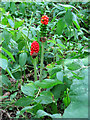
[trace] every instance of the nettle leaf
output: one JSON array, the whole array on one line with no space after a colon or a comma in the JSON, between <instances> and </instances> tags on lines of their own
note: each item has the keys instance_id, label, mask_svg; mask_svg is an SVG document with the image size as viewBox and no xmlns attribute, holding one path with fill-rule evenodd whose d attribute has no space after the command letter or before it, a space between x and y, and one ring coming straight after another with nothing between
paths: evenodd
<instances>
[{"instance_id":1,"label":"nettle leaf","mask_svg":"<svg viewBox=\"0 0 90 120\"><path fill-rule=\"evenodd\" d=\"M53 94L49 91L44 91L42 92L41 92L40 96L35 99L36 102L39 103L44 104L48 104L53 102L53 96L52 98Z\"/></svg>"},{"instance_id":2,"label":"nettle leaf","mask_svg":"<svg viewBox=\"0 0 90 120\"><path fill-rule=\"evenodd\" d=\"M76 70L80 69L82 67L78 64L80 63L75 62L71 62L73 63L67 65L68 69L73 71Z\"/></svg>"},{"instance_id":3,"label":"nettle leaf","mask_svg":"<svg viewBox=\"0 0 90 120\"><path fill-rule=\"evenodd\" d=\"M23 97L21 98L17 101L16 101L15 105L20 107L21 105L21 107L28 106L30 105L33 99L34 98L28 97Z\"/></svg>"},{"instance_id":4,"label":"nettle leaf","mask_svg":"<svg viewBox=\"0 0 90 120\"><path fill-rule=\"evenodd\" d=\"M61 35L63 31L65 25L65 21L64 18L62 18L58 21L57 25L56 32L58 35Z\"/></svg>"},{"instance_id":5,"label":"nettle leaf","mask_svg":"<svg viewBox=\"0 0 90 120\"><path fill-rule=\"evenodd\" d=\"M40 83L40 81L36 81L34 84L39 87L44 88L49 88L54 86L58 84L62 84L63 83L59 80L55 79L46 79L42 80Z\"/></svg>"},{"instance_id":6,"label":"nettle leaf","mask_svg":"<svg viewBox=\"0 0 90 120\"><path fill-rule=\"evenodd\" d=\"M19 56L19 62L20 66L24 66L26 63L27 57L27 53L21 53Z\"/></svg>"},{"instance_id":7,"label":"nettle leaf","mask_svg":"<svg viewBox=\"0 0 90 120\"><path fill-rule=\"evenodd\" d=\"M23 86L21 86L21 91L25 94L29 96L34 96L34 95L36 88L34 84L30 83L31 84L27 84Z\"/></svg>"},{"instance_id":8,"label":"nettle leaf","mask_svg":"<svg viewBox=\"0 0 90 120\"><path fill-rule=\"evenodd\" d=\"M5 52L6 52L9 57L15 62L15 60L12 54L10 53L12 52L10 52L4 48L0 48Z\"/></svg>"},{"instance_id":9,"label":"nettle leaf","mask_svg":"<svg viewBox=\"0 0 90 120\"><path fill-rule=\"evenodd\" d=\"M0 67L4 69L5 71L8 65L8 63L6 59L4 59L0 58Z\"/></svg>"},{"instance_id":10,"label":"nettle leaf","mask_svg":"<svg viewBox=\"0 0 90 120\"><path fill-rule=\"evenodd\" d=\"M67 25L70 26L72 23L72 18L73 18L71 10L67 10L66 14L65 15L65 20Z\"/></svg>"},{"instance_id":11,"label":"nettle leaf","mask_svg":"<svg viewBox=\"0 0 90 120\"><path fill-rule=\"evenodd\" d=\"M61 115L62 114L52 114L52 115L42 110L38 110L36 114L35 118L40 118L46 116L48 116L52 118L62 118Z\"/></svg>"},{"instance_id":12,"label":"nettle leaf","mask_svg":"<svg viewBox=\"0 0 90 120\"><path fill-rule=\"evenodd\" d=\"M63 82L63 72L57 72L56 75L57 79Z\"/></svg>"}]
</instances>

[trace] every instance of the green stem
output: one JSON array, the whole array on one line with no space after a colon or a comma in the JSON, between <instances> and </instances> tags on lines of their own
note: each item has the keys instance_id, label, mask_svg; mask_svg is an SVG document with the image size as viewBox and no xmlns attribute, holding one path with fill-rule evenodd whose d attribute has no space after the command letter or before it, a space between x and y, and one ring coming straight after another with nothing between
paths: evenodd
<instances>
[{"instance_id":1,"label":"green stem","mask_svg":"<svg viewBox=\"0 0 90 120\"><path fill-rule=\"evenodd\" d=\"M42 76L43 64L44 52L44 42L42 42L42 49L41 56L41 60L40 73L40 81L42 81Z\"/></svg>"},{"instance_id":2,"label":"green stem","mask_svg":"<svg viewBox=\"0 0 90 120\"><path fill-rule=\"evenodd\" d=\"M34 60L34 77L36 82L37 80L37 71L36 67L37 63L36 62L36 57Z\"/></svg>"},{"instance_id":3,"label":"green stem","mask_svg":"<svg viewBox=\"0 0 90 120\"><path fill-rule=\"evenodd\" d=\"M31 25L31 21L33 16L33 12L32 12L30 21L28 30L27 39L27 44L30 52L30 49L28 41L29 33Z\"/></svg>"}]
</instances>

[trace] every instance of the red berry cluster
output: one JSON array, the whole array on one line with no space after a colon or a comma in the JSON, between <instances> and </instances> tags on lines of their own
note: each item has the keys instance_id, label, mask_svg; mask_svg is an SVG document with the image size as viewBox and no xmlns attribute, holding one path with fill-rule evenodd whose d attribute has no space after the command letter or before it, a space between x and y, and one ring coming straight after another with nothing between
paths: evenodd
<instances>
[{"instance_id":1,"label":"red berry cluster","mask_svg":"<svg viewBox=\"0 0 90 120\"><path fill-rule=\"evenodd\" d=\"M41 23L47 25L49 20L48 16L47 15L43 15L45 16L42 16L41 21Z\"/></svg>"},{"instance_id":2,"label":"red berry cluster","mask_svg":"<svg viewBox=\"0 0 90 120\"><path fill-rule=\"evenodd\" d=\"M39 45L37 41L33 41L31 45L31 51L30 53L31 57L34 52L37 53L39 52Z\"/></svg>"}]
</instances>

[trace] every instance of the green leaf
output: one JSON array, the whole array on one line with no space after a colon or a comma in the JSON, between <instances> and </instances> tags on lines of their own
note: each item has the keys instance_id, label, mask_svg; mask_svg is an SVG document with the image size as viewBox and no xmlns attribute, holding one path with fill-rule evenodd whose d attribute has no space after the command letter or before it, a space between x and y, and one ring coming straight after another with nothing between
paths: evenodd
<instances>
[{"instance_id":1,"label":"green leaf","mask_svg":"<svg viewBox=\"0 0 90 120\"><path fill-rule=\"evenodd\" d=\"M0 58L0 67L4 69L5 71L8 65L7 60L5 59Z\"/></svg>"},{"instance_id":2,"label":"green leaf","mask_svg":"<svg viewBox=\"0 0 90 120\"><path fill-rule=\"evenodd\" d=\"M15 105L20 107L21 105L21 107L28 106L31 104L32 100L32 98L30 97L23 97L21 98L17 101L16 101Z\"/></svg>"},{"instance_id":3,"label":"green leaf","mask_svg":"<svg viewBox=\"0 0 90 120\"><path fill-rule=\"evenodd\" d=\"M11 38L11 34L6 30L3 30L3 32L2 37L3 35L5 42L6 40L7 45L9 43Z\"/></svg>"},{"instance_id":4,"label":"green leaf","mask_svg":"<svg viewBox=\"0 0 90 120\"><path fill-rule=\"evenodd\" d=\"M82 67L76 62L72 62L72 63L67 65L68 69L73 71L76 70L80 69Z\"/></svg>"},{"instance_id":5,"label":"green leaf","mask_svg":"<svg viewBox=\"0 0 90 120\"><path fill-rule=\"evenodd\" d=\"M10 19L8 19L8 21L10 25L10 26L14 28L14 22Z\"/></svg>"},{"instance_id":6,"label":"green leaf","mask_svg":"<svg viewBox=\"0 0 90 120\"><path fill-rule=\"evenodd\" d=\"M73 18L73 22L78 29L80 29L80 28L79 24L77 20L77 16L73 13L72 12Z\"/></svg>"},{"instance_id":7,"label":"green leaf","mask_svg":"<svg viewBox=\"0 0 90 120\"><path fill-rule=\"evenodd\" d=\"M56 75L57 79L63 82L63 72L57 72Z\"/></svg>"},{"instance_id":8,"label":"green leaf","mask_svg":"<svg viewBox=\"0 0 90 120\"><path fill-rule=\"evenodd\" d=\"M62 93L65 89L65 85L64 84L60 84L55 86L51 89L51 91L54 95L54 99L60 98L61 91Z\"/></svg>"},{"instance_id":9,"label":"green leaf","mask_svg":"<svg viewBox=\"0 0 90 120\"><path fill-rule=\"evenodd\" d=\"M9 57L15 62L15 60L12 54L10 54L12 53L2 47L1 49L5 52L6 52Z\"/></svg>"},{"instance_id":10,"label":"green leaf","mask_svg":"<svg viewBox=\"0 0 90 120\"><path fill-rule=\"evenodd\" d=\"M25 12L25 4L21 3L19 6L20 12L24 14Z\"/></svg>"},{"instance_id":11,"label":"green leaf","mask_svg":"<svg viewBox=\"0 0 90 120\"><path fill-rule=\"evenodd\" d=\"M19 56L19 63L21 67L25 65L26 63L27 57L27 53L21 53Z\"/></svg>"},{"instance_id":12,"label":"green leaf","mask_svg":"<svg viewBox=\"0 0 90 120\"><path fill-rule=\"evenodd\" d=\"M14 13L16 8L16 6L14 2L11 2L10 6L10 10Z\"/></svg>"},{"instance_id":13,"label":"green leaf","mask_svg":"<svg viewBox=\"0 0 90 120\"><path fill-rule=\"evenodd\" d=\"M15 22L15 29L19 28L24 22L24 20L20 20L22 21Z\"/></svg>"},{"instance_id":14,"label":"green leaf","mask_svg":"<svg viewBox=\"0 0 90 120\"><path fill-rule=\"evenodd\" d=\"M63 7L67 10L73 8L78 12L79 12L74 6L70 5L58 4Z\"/></svg>"},{"instance_id":15,"label":"green leaf","mask_svg":"<svg viewBox=\"0 0 90 120\"><path fill-rule=\"evenodd\" d=\"M56 73L57 72L61 71L61 67L59 66L55 66L57 67L54 67L48 70L48 71L50 75L50 76Z\"/></svg>"},{"instance_id":16,"label":"green leaf","mask_svg":"<svg viewBox=\"0 0 90 120\"><path fill-rule=\"evenodd\" d=\"M70 26L72 23L72 17L73 19L72 12L69 10L68 9L65 15L65 20L67 25Z\"/></svg>"},{"instance_id":17,"label":"green leaf","mask_svg":"<svg viewBox=\"0 0 90 120\"><path fill-rule=\"evenodd\" d=\"M54 95L49 91L44 91L42 92L41 92L40 96L36 98L35 102L36 101L38 104L40 102L42 104L48 104L53 102L52 96Z\"/></svg>"},{"instance_id":18,"label":"green leaf","mask_svg":"<svg viewBox=\"0 0 90 120\"><path fill-rule=\"evenodd\" d=\"M21 91L25 94L29 96L34 96L34 95L36 88L34 84L30 83L31 84L27 84L23 86L21 86Z\"/></svg>"},{"instance_id":19,"label":"green leaf","mask_svg":"<svg viewBox=\"0 0 90 120\"><path fill-rule=\"evenodd\" d=\"M52 115L42 110L38 110L36 114L35 118L40 118L46 116L48 116L52 118L61 118L61 114L52 114Z\"/></svg>"},{"instance_id":20,"label":"green leaf","mask_svg":"<svg viewBox=\"0 0 90 120\"><path fill-rule=\"evenodd\" d=\"M11 72L9 68L7 66L6 70L10 76L14 79L15 79Z\"/></svg>"},{"instance_id":21,"label":"green leaf","mask_svg":"<svg viewBox=\"0 0 90 120\"><path fill-rule=\"evenodd\" d=\"M75 79L73 81L73 85L72 83L71 87L70 91L69 96L71 99L71 103L67 108L64 113L63 118L88 118L88 69L84 69L86 68L82 69L82 74L84 74L85 78L83 80L79 80Z\"/></svg>"},{"instance_id":22,"label":"green leaf","mask_svg":"<svg viewBox=\"0 0 90 120\"><path fill-rule=\"evenodd\" d=\"M58 35L61 35L63 31L65 25L65 21L64 18L62 18L58 21L56 31Z\"/></svg>"},{"instance_id":23,"label":"green leaf","mask_svg":"<svg viewBox=\"0 0 90 120\"><path fill-rule=\"evenodd\" d=\"M20 41L18 45L18 49L21 50L22 50L25 45L25 41Z\"/></svg>"},{"instance_id":24,"label":"green leaf","mask_svg":"<svg viewBox=\"0 0 90 120\"><path fill-rule=\"evenodd\" d=\"M49 88L54 86L58 84L62 84L63 83L59 80L55 79L46 79L42 80L40 83L40 81L36 81L34 84L39 87L44 88Z\"/></svg>"},{"instance_id":25,"label":"green leaf","mask_svg":"<svg viewBox=\"0 0 90 120\"><path fill-rule=\"evenodd\" d=\"M8 61L8 58L1 53L0 54L0 58L5 59Z\"/></svg>"},{"instance_id":26,"label":"green leaf","mask_svg":"<svg viewBox=\"0 0 90 120\"><path fill-rule=\"evenodd\" d=\"M1 82L5 85L7 86L11 85L11 83L7 76L2 74L0 77Z\"/></svg>"}]
</instances>

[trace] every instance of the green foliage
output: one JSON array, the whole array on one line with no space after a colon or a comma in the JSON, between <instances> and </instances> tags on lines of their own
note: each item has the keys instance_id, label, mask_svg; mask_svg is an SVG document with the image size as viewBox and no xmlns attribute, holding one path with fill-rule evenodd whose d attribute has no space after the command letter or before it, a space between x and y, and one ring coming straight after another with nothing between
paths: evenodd
<instances>
[{"instance_id":1,"label":"green foliage","mask_svg":"<svg viewBox=\"0 0 90 120\"><path fill-rule=\"evenodd\" d=\"M88 36L89 34L89 26L88 22L89 16L89 10L88 12L89 3L73 2L55 3L57 2L1 2L0 13L1 20L0 27L0 51L1 49L0 58L0 63L1 71L2 75L0 75L0 92L3 86L3 93L10 92L10 95L4 96L0 96L0 103L1 107L8 112L12 116L13 111L16 119L20 118L27 119L32 119L36 118L45 119L68 118L87 118L88 116L88 70L90 63L88 60L88 57L90 53L89 49L90 49L88 44L89 40ZM49 22L47 26L47 39L45 43L44 60L44 66L42 79L41 83L39 80L40 76L40 69L41 47L40 36L41 38L40 27L40 20L42 15L46 14L49 18ZM40 48L37 59L37 67L36 65L37 73L37 81L34 81L34 74L33 61L30 55L30 46L33 41L38 41ZM4 101L1 101L2 97ZM13 117L10 118L13 119Z\"/></svg>"}]
</instances>

